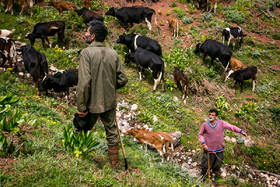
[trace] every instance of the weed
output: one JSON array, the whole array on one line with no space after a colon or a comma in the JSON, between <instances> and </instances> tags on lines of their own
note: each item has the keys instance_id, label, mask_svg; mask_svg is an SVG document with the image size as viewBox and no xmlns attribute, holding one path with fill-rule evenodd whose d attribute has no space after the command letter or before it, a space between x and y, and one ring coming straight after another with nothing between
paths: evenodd
<instances>
[{"instance_id":1,"label":"weed","mask_svg":"<svg viewBox=\"0 0 280 187\"><path fill-rule=\"evenodd\" d=\"M183 24L188 25L186 24L190 24L194 21L193 18L190 17L189 19L187 16L184 16L182 20Z\"/></svg>"},{"instance_id":2,"label":"weed","mask_svg":"<svg viewBox=\"0 0 280 187\"><path fill-rule=\"evenodd\" d=\"M219 112L219 117L222 119L224 119L225 115L226 117L225 111L227 111L229 107L229 103L227 103L225 98L224 95L222 95L220 96L215 99L216 103L216 105L215 103L217 109Z\"/></svg>"},{"instance_id":3,"label":"weed","mask_svg":"<svg viewBox=\"0 0 280 187\"><path fill-rule=\"evenodd\" d=\"M244 22L245 20L245 14L243 12L235 10L228 10L224 12L224 17L229 21L234 22L238 24L240 24Z\"/></svg>"}]
</instances>

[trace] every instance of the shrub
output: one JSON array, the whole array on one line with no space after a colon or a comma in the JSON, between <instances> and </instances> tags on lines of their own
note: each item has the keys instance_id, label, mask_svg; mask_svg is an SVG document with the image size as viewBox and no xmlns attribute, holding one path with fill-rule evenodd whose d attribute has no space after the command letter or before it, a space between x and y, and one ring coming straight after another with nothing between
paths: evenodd
<instances>
[{"instance_id":1,"label":"shrub","mask_svg":"<svg viewBox=\"0 0 280 187\"><path fill-rule=\"evenodd\" d=\"M201 14L202 21L207 21L205 22L210 21L214 18L213 17L211 13L210 13L205 13Z\"/></svg>"},{"instance_id":2,"label":"shrub","mask_svg":"<svg viewBox=\"0 0 280 187\"><path fill-rule=\"evenodd\" d=\"M185 24L190 24L194 21L193 18L190 17L189 19L187 16L184 16L182 20L183 24L187 25Z\"/></svg>"},{"instance_id":3,"label":"shrub","mask_svg":"<svg viewBox=\"0 0 280 187\"><path fill-rule=\"evenodd\" d=\"M173 3L169 6L172 7L177 7L177 2L171 2Z\"/></svg>"},{"instance_id":4,"label":"shrub","mask_svg":"<svg viewBox=\"0 0 280 187\"><path fill-rule=\"evenodd\" d=\"M244 22L245 20L245 14L243 12L235 10L226 10L224 13L224 17L229 21L234 22L238 24L240 24Z\"/></svg>"},{"instance_id":5,"label":"shrub","mask_svg":"<svg viewBox=\"0 0 280 187\"><path fill-rule=\"evenodd\" d=\"M175 13L177 18L181 19L182 17L186 15L186 11L184 9L180 8L174 8L173 10Z\"/></svg>"},{"instance_id":6,"label":"shrub","mask_svg":"<svg viewBox=\"0 0 280 187\"><path fill-rule=\"evenodd\" d=\"M224 95L222 95L218 97L214 100L216 101L215 105L217 109L219 112L219 116L222 120L225 116L225 115L224 111L228 109L229 105L226 101Z\"/></svg>"},{"instance_id":7,"label":"shrub","mask_svg":"<svg viewBox=\"0 0 280 187\"><path fill-rule=\"evenodd\" d=\"M256 115L256 114L258 111L258 105L255 103L249 103L245 105L241 104L241 108L235 113L236 116L240 118L244 118L248 120L253 119L255 119Z\"/></svg>"},{"instance_id":8,"label":"shrub","mask_svg":"<svg viewBox=\"0 0 280 187\"><path fill-rule=\"evenodd\" d=\"M272 120L277 121L279 121L280 119L280 107L271 107L273 108L269 108L270 113L271 111L271 116Z\"/></svg>"},{"instance_id":9,"label":"shrub","mask_svg":"<svg viewBox=\"0 0 280 187\"><path fill-rule=\"evenodd\" d=\"M77 159L81 154L84 158L85 157L91 152L92 152L94 147L100 144L96 140L96 133L92 132L94 131L89 131L86 133L83 131L79 133L75 133L73 127L69 125L70 126L65 127L63 131L63 138L64 138L62 142L63 147L70 150L75 152Z\"/></svg>"},{"instance_id":10,"label":"shrub","mask_svg":"<svg viewBox=\"0 0 280 187\"><path fill-rule=\"evenodd\" d=\"M274 34L272 35L273 39L278 40L280 40L280 34Z\"/></svg>"}]
</instances>

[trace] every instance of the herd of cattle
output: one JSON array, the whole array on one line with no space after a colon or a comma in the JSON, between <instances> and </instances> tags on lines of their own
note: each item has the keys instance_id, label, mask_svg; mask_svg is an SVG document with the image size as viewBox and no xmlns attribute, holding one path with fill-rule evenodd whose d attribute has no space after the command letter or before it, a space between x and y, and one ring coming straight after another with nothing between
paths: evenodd
<instances>
[{"instance_id":1,"label":"herd of cattle","mask_svg":"<svg viewBox=\"0 0 280 187\"><path fill-rule=\"evenodd\" d=\"M32 32L27 34L26 37L32 43L21 47L20 49L16 49L13 37L14 30L10 31L4 29L0 30L0 55L2 58L1 68L7 60L10 66L16 61L16 51L20 51L22 55L25 69L29 72L40 91L46 91L46 95L48 89L54 89L55 92L63 92L68 93L68 88L77 84L78 80L78 75L77 70L70 70L63 72L59 72L52 76L48 76L48 66L46 56L42 53L36 50L33 46L36 38L41 38L43 48L45 48L45 40L51 45L48 39L48 36L58 35L58 39L57 44L65 46L65 40L64 36L65 28L65 21L54 21L39 23L35 24ZM203 53L203 66L205 61L206 56L210 55L212 67L215 59L219 60L225 69L225 71L230 70L228 75L225 80L233 76L235 82L235 90L237 83L241 83L241 93L243 90L243 84L244 80L253 79L253 90L254 92L257 69L255 66L245 68L242 62L232 57L232 53L229 47L230 42L233 41L233 50L236 40L239 44L241 50L244 35L241 27L225 28L222 33L223 43L208 38L203 44L197 43L194 53ZM119 36L117 43L126 45L129 50L125 57L125 63L135 62L138 70L140 82L142 79L144 69L149 69L152 73L154 80L153 92L162 81L162 92L164 89L164 69L165 65L162 56L163 56L161 46L157 41L145 36L141 36L132 31L129 35L125 33ZM129 23L132 27L134 23L142 23L144 20L151 31L151 19L155 12L152 8L138 7L124 7L117 9L113 7L108 10L104 15L110 15L116 17L123 23L126 29ZM61 14L65 10L75 11L78 15L83 17L83 22L86 24L93 20L103 22L103 17L95 12L90 10L89 0L83 0L85 7L77 9L75 4L68 2L57 2L50 0L49 5L54 6ZM188 96L188 91L189 81L187 76L179 68L175 67L173 75L176 83L183 93L183 99ZM178 19L171 16L168 20L173 36L178 36ZM25 6L23 4L28 2L32 4L32 0L19 0L23 10ZM10 9L12 15L12 9L9 4L10 0L5 0L7 7L6 12Z\"/></svg>"}]
</instances>

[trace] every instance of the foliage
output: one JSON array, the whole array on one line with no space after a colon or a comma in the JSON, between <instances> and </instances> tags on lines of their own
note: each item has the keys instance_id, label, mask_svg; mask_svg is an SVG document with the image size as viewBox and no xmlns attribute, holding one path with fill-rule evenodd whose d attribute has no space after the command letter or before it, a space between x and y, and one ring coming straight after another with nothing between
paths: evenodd
<instances>
[{"instance_id":1,"label":"foliage","mask_svg":"<svg viewBox=\"0 0 280 187\"><path fill-rule=\"evenodd\" d=\"M185 52L183 48L174 48L168 53L164 56L164 62L170 66L168 67L179 67L180 69L184 69L189 66L189 65L191 61L194 56L194 54L192 52L192 48L186 48Z\"/></svg>"},{"instance_id":2,"label":"foliage","mask_svg":"<svg viewBox=\"0 0 280 187\"><path fill-rule=\"evenodd\" d=\"M205 13L201 14L201 19L206 22L211 21L213 19L213 15L210 13Z\"/></svg>"},{"instance_id":3,"label":"foliage","mask_svg":"<svg viewBox=\"0 0 280 187\"><path fill-rule=\"evenodd\" d=\"M178 19L182 19L186 14L186 13L185 9L179 8L174 8L173 11L176 15L176 16Z\"/></svg>"},{"instance_id":4,"label":"foliage","mask_svg":"<svg viewBox=\"0 0 280 187\"><path fill-rule=\"evenodd\" d=\"M224 17L229 21L234 22L238 24L240 24L244 22L245 20L245 14L243 12L235 10L228 10L224 12Z\"/></svg>"},{"instance_id":5,"label":"foliage","mask_svg":"<svg viewBox=\"0 0 280 187\"><path fill-rule=\"evenodd\" d=\"M243 119L246 118L247 120L254 119L255 119L256 115L257 111L258 113L258 108L259 108L257 104L258 103L254 103L250 102L249 103L245 105L241 104L241 106L239 110L235 113L236 116Z\"/></svg>"},{"instance_id":6,"label":"foliage","mask_svg":"<svg viewBox=\"0 0 280 187\"><path fill-rule=\"evenodd\" d=\"M64 147L75 153L77 158L81 155L84 157L85 157L91 152L92 152L95 147L99 144L96 140L96 133L95 133L92 131L85 132L83 131L79 133L75 133L73 128L71 127L73 126L66 126L63 130L63 138L64 138L62 142L63 147Z\"/></svg>"},{"instance_id":7,"label":"foliage","mask_svg":"<svg viewBox=\"0 0 280 187\"><path fill-rule=\"evenodd\" d=\"M0 96L0 120L1 118L0 125L0 150L4 152L5 153L16 154L19 149L22 145L21 141L19 145L16 144L17 139L15 140L14 136L20 136L19 130L18 126L24 122L25 122L25 120L20 112L16 109L14 110L12 106L13 105L18 102L18 98L9 94L6 96Z\"/></svg>"},{"instance_id":8,"label":"foliage","mask_svg":"<svg viewBox=\"0 0 280 187\"><path fill-rule=\"evenodd\" d=\"M220 96L215 99L216 103L216 105L215 103L217 109L219 113L219 118L224 119L225 115L225 113L224 112L228 110L229 106L229 103L227 103L225 98L224 95L222 95Z\"/></svg>"},{"instance_id":9,"label":"foliage","mask_svg":"<svg viewBox=\"0 0 280 187\"><path fill-rule=\"evenodd\" d=\"M182 20L183 24L186 24L184 25L190 24L194 21L192 17L189 17L189 18L186 16L184 16Z\"/></svg>"},{"instance_id":10,"label":"foliage","mask_svg":"<svg viewBox=\"0 0 280 187\"><path fill-rule=\"evenodd\" d=\"M271 111L271 116L272 120L276 121L280 121L280 107L272 107L270 108L269 109L270 113Z\"/></svg>"},{"instance_id":11,"label":"foliage","mask_svg":"<svg viewBox=\"0 0 280 187\"><path fill-rule=\"evenodd\" d=\"M274 148L263 148L256 145L251 146L253 147L249 147L243 146L241 148L242 154L246 155L246 158L250 160L250 164L254 165L255 166L259 169L261 170L270 171L274 173L279 173L280 171L280 167L279 156L280 156L279 152L275 151Z\"/></svg>"},{"instance_id":12,"label":"foliage","mask_svg":"<svg viewBox=\"0 0 280 187\"><path fill-rule=\"evenodd\" d=\"M177 3L175 2L171 2L173 3L169 6L172 7L177 7Z\"/></svg>"},{"instance_id":13,"label":"foliage","mask_svg":"<svg viewBox=\"0 0 280 187\"><path fill-rule=\"evenodd\" d=\"M280 40L280 34L278 33L272 35L273 39L278 40Z\"/></svg>"}]
</instances>

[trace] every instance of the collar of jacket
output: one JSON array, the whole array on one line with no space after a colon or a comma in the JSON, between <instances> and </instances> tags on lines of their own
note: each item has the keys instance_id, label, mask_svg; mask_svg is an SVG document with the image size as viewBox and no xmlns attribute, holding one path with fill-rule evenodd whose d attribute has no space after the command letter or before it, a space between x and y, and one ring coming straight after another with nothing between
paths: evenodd
<instances>
[{"instance_id":1,"label":"collar of jacket","mask_svg":"<svg viewBox=\"0 0 280 187\"><path fill-rule=\"evenodd\" d=\"M91 47L107 47L101 42L93 42L88 46Z\"/></svg>"}]
</instances>

